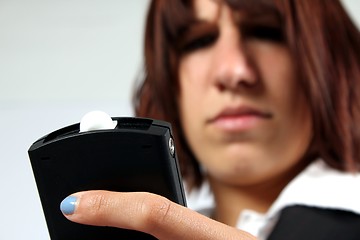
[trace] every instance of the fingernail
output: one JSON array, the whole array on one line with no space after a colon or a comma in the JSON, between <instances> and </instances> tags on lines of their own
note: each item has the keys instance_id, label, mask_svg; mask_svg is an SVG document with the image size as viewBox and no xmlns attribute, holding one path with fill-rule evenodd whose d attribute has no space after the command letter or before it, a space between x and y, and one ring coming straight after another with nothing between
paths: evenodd
<instances>
[{"instance_id":1,"label":"fingernail","mask_svg":"<svg viewBox=\"0 0 360 240\"><path fill-rule=\"evenodd\" d=\"M72 214L74 213L77 199L75 196L68 196L61 202L60 206L60 210L61 210L63 214L68 215Z\"/></svg>"}]
</instances>

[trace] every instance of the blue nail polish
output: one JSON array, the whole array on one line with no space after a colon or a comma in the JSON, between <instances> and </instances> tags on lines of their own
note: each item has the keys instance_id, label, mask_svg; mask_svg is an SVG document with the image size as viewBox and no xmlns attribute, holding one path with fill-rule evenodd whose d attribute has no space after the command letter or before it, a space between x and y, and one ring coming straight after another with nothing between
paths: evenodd
<instances>
[{"instance_id":1,"label":"blue nail polish","mask_svg":"<svg viewBox=\"0 0 360 240\"><path fill-rule=\"evenodd\" d=\"M63 214L68 215L73 214L75 210L75 207L77 199L75 196L68 196L61 202L60 206L60 210L61 210Z\"/></svg>"}]
</instances>

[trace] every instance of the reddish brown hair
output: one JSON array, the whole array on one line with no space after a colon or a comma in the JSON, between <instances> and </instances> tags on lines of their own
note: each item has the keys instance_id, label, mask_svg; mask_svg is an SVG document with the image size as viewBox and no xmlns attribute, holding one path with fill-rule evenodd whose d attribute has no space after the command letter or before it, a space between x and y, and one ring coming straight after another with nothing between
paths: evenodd
<instances>
[{"instance_id":1,"label":"reddish brown hair","mask_svg":"<svg viewBox=\"0 0 360 240\"><path fill-rule=\"evenodd\" d=\"M233 8L240 9L262 9L258 6L271 6L275 8L282 20L284 36L297 66L300 81L306 95L313 116L314 136L311 148L312 153L321 158L330 165L335 168L346 171L358 171L360 160L360 33L337 0L302 0L298 1L282 0L255 1L227 0L228 4ZM176 48L177 39L194 17L191 0L153 0L148 13L145 36L145 62L144 77L138 86L134 95L134 104L136 116L165 120L171 123L176 141L177 151L183 176L190 186L195 186L201 183L202 178L198 163L190 149L182 132L177 105L178 87L178 61L181 54Z\"/></svg>"}]
</instances>

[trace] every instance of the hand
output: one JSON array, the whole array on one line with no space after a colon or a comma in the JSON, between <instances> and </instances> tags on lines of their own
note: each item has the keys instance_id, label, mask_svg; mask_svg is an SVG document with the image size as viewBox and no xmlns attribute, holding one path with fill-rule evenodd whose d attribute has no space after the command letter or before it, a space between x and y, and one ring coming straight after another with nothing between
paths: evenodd
<instances>
[{"instance_id":1,"label":"hand","mask_svg":"<svg viewBox=\"0 0 360 240\"><path fill-rule=\"evenodd\" d=\"M89 191L72 194L70 198L66 198L60 206L65 216L70 220L75 222L89 225L117 227L141 231L152 235L159 239L204 239L208 240L223 239L257 239L250 234L231 227L206 217L196 212L175 203L163 197L154 194L141 192L129 193L124 193L104 191Z\"/></svg>"}]
</instances>

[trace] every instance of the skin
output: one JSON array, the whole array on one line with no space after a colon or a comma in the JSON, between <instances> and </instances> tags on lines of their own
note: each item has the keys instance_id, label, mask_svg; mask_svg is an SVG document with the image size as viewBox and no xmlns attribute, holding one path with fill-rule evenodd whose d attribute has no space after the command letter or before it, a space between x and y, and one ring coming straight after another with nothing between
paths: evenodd
<instances>
[{"instance_id":1,"label":"skin","mask_svg":"<svg viewBox=\"0 0 360 240\"><path fill-rule=\"evenodd\" d=\"M270 36L259 36L250 31L240 30L262 26L281 28L273 13L250 16L241 13L236 15L224 4L208 0L197 0L195 6L201 23L193 24L194 32L201 32L187 41L193 44L200 39L216 35L213 39L186 52L180 62L180 93L179 102L182 125L187 140L198 160L205 169L217 202L215 218L230 225L235 225L239 212L246 207L261 212L265 212L283 188L304 166L302 159L309 145L312 135L311 115L295 74L294 65L287 47L284 42L275 40Z\"/></svg>"},{"instance_id":2,"label":"skin","mask_svg":"<svg viewBox=\"0 0 360 240\"><path fill-rule=\"evenodd\" d=\"M77 198L75 212L64 216L71 221L88 225L105 226L109 226L136 230L148 233L161 240L176 239L182 240L185 239L210 240L223 239L251 240L256 238L248 233L234 228L206 217L189 209L174 203L165 198L155 194L138 192L134 193L126 193L102 191L88 191L72 194Z\"/></svg>"},{"instance_id":3,"label":"skin","mask_svg":"<svg viewBox=\"0 0 360 240\"><path fill-rule=\"evenodd\" d=\"M246 232L233 228L240 211L245 208L261 212L265 212L283 188L304 166L302 159L311 139L311 116L304 97L298 85L292 60L288 50L284 43L243 34L242 26L269 24L274 27L278 24L272 15L259 17L247 17L243 14L234 15L226 5L210 0L196 0L195 5L198 17L202 20L201 31L195 29L195 33L201 33L199 37L215 33L216 37L211 41L186 51L181 58L179 67L180 81L179 107L182 124L187 139L194 153L204 168L215 195L217 207L212 220L191 210L178 205L160 196L149 193L119 193L103 191L87 191L73 194L77 199L74 213L65 215L69 220L85 224L133 229L149 233L160 239L256 239ZM189 38L185 36L185 47L189 45Z\"/></svg>"}]
</instances>

